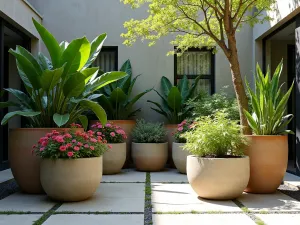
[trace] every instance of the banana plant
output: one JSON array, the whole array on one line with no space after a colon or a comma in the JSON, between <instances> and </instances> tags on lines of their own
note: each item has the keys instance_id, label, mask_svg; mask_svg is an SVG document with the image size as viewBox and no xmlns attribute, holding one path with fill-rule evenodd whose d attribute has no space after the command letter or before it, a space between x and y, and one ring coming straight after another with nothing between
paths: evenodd
<instances>
[{"instance_id":1,"label":"banana plant","mask_svg":"<svg viewBox=\"0 0 300 225\"><path fill-rule=\"evenodd\" d=\"M279 81L283 66L283 61L281 61L277 67L272 77L270 75L270 69L268 68L266 75L263 74L261 69L258 63L256 68L255 85L255 90L252 90L248 82L246 82L248 92L250 96L250 100L252 105L252 114L248 111L244 110L246 116L250 127L255 135L282 135L290 133L293 134L293 131L287 130L287 126L293 118L292 114L286 114L286 109L289 97L292 91L294 82L293 83L286 93L283 93L282 88L283 84L279 86Z\"/></svg>"},{"instance_id":2,"label":"banana plant","mask_svg":"<svg viewBox=\"0 0 300 225\"><path fill-rule=\"evenodd\" d=\"M136 116L137 113L141 111L141 108L135 109L134 106L137 101L143 96L147 93L153 89L146 90L132 97L131 98L133 88L137 78L142 75L138 75L132 79L132 67L129 59L121 66L120 71L125 72L127 75L123 78L104 87L101 90L102 95L99 97L98 102L103 106L106 111L108 115L108 119L115 120L124 120L129 119Z\"/></svg>"},{"instance_id":3,"label":"banana plant","mask_svg":"<svg viewBox=\"0 0 300 225\"><path fill-rule=\"evenodd\" d=\"M11 88L4 89L16 97L16 101L0 102L0 108L12 106L18 107L18 110L7 113L2 119L1 124L4 125L13 117L20 116L26 117L29 121L28 127L69 127L71 123L80 122L86 129L88 122L87 117L82 114L86 111L92 110L101 122L105 124L107 120L106 111L94 100L101 96L94 93L99 89L126 76L126 72L110 72L100 75L98 74L99 68L90 66L97 57L106 38L106 34L104 33L95 38L91 43L84 37L73 40L69 43L64 41L59 44L53 35L43 26L33 19L34 24L49 53L51 60L47 58L44 54L40 53L35 58L29 51L18 45L15 50L11 49L8 51L15 57L19 75L26 89L27 93Z\"/></svg>"},{"instance_id":4,"label":"banana plant","mask_svg":"<svg viewBox=\"0 0 300 225\"><path fill-rule=\"evenodd\" d=\"M161 85L162 93L160 93L156 90L154 90L160 97L162 100L162 104L150 100L146 101L149 102L156 106L156 108L151 107L151 109L162 115L168 119L169 123L174 124L178 124L183 121L187 117L191 110L191 107L188 107L186 104L188 100L195 97L197 85L201 77L199 75L190 86L188 79L185 74L182 79L179 81L178 86L173 86L168 78L164 76L161 79Z\"/></svg>"}]
</instances>

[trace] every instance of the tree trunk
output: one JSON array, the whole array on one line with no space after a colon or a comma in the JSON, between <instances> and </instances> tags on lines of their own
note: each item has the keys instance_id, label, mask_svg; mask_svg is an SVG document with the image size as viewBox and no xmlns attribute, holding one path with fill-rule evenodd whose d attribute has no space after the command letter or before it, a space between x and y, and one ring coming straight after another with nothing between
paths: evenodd
<instances>
[{"instance_id":1,"label":"tree trunk","mask_svg":"<svg viewBox=\"0 0 300 225\"><path fill-rule=\"evenodd\" d=\"M243 83L242 77L241 76L240 67L236 45L236 41L234 36L232 36L228 39L228 43L229 49L231 54L227 56L230 63L231 72L232 76L232 79L235 91L238 103L240 116L240 122L243 127L242 130L244 135L245 134L250 134L252 133L247 120L243 111L243 109L249 110L248 109L248 100Z\"/></svg>"}]
</instances>

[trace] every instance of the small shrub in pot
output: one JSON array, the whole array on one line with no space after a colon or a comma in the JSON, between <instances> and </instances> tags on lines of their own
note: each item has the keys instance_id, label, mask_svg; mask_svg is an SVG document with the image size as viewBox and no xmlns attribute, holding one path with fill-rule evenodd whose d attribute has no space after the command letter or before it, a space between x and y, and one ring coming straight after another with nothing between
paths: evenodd
<instances>
[{"instance_id":1,"label":"small shrub in pot","mask_svg":"<svg viewBox=\"0 0 300 225\"><path fill-rule=\"evenodd\" d=\"M241 134L241 128L237 121L234 121L227 118L225 113L220 112L210 116L202 117L198 118L192 126L191 131L185 133L181 136L187 139L187 143L183 148L193 154L187 157L187 174L189 182L196 193L201 197L211 199L233 199L241 195L248 183L250 174L249 158L244 155L244 150L247 144L247 138Z\"/></svg>"},{"instance_id":2,"label":"small shrub in pot","mask_svg":"<svg viewBox=\"0 0 300 225\"><path fill-rule=\"evenodd\" d=\"M133 160L137 170L144 171L159 171L163 169L166 163L168 156L168 147L166 139L166 131L162 123L151 123L144 120L138 120L135 128L133 129L132 136L133 143L132 144L132 154Z\"/></svg>"}]
</instances>

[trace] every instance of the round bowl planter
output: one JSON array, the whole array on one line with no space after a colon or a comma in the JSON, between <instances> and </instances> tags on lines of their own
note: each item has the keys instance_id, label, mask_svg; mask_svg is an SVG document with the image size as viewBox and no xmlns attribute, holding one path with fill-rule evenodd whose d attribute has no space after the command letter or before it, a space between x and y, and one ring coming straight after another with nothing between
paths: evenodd
<instances>
[{"instance_id":1,"label":"round bowl planter","mask_svg":"<svg viewBox=\"0 0 300 225\"><path fill-rule=\"evenodd\" d=\"M168 143L134 143L133 141L132 146L132 158L137 170L142 171L147 171L151 172L160 171L165 168L164 167L167 161L168 157Z\"/></svg>"},{"instance_id":2,"label":"round bowl planter","mask_svg":"<svg viewBox=\"0 0 300 225\"><path fill-rule=\"evenodd\" d=\"M102 157L94 157L92 158L68 159L58 159L54 160L48 159L42 159L40 169L40 177L42 186L49 197L55 200L60 201L72 202L75 201L81 201L87 199L93 195L96 191L101 182L102 176Z\"/></svg>"},{"instance_id":3,"label":"round bowl planter","mask_svg":"<svg viewBox=\"0 0 300 225\"><path fill-rule=\"evenodd\" d=\"M172 158L172 143L176 141L175 140L173 134L176 130L177 130L178 126L177 124L168 124L166 125L165 126L165 127L167 131L167 135L168 149L168 163L170 167L174 168L174 162Z\"/></svg>"},{"instance_id":4,"label":"round bowl planter","mask_svg":"<svg viewBox=\"0 0 300 225\"><path fill-rule=\"evenodd\" d=\"M283 179L286 172L288 159L288 136L262 135L249 135L250 144L246 151L246 155L248 155L250 159L250 179L247 187L244 192L261 194L274 193L280 185Z\"/></svg>"},{"instance_id":5,"label":"round bowl planter","mask_svg":"<svg viewBox=\"0 0 300 225\"><path fill-rule=\"evenodd\" d=\"M126 168L130 167L131 161L131 147L132 137L131 135L132 131L136 124L136 121L134 120L109 120L108 123L110 122L114 124L115 125L120 126L125 132L127 136L126 143L126 161L123 167ZM94 120L90 121L90 127L97 122L100 122L97 120Z\"/></svg>"},{"instance_id":6,"label":"round bowl planter","mask_svg":"<svg viewBox=\"0 0 300 225\"><path fill-rule=\"evenodd\" d=\"M32 146L37 143L39 139L49 132L53 130L62 131L67 129L65 128L17 128L15 129L10 129L9 134L8 146L9 150L9 160L11 169L14 177L18 185L23 192L30 194L39 194L44 193L40 180L40 158L35 156L32 152ZM83 131L83 129L75 129L78 130Z\"/></svg>"},{"instance_id":7,"label":"round bowl planter","mask_svg":"<svg viewBox=\"0 0 300 225\"><path fill-rule=\"evenodd\" d=\"M116 174L120 172L126 160L126 144L125 142L123 143L109 143L109 146L110 144L112 148L105 152L103 156L103 174L106 175Z\"/></svg>"},{"instance_id":8,"label":"round bowl planter","mask_svg":"<svg viewBox=\"0 0 300 225\"><path fill-rule=\"evenodd\" d=\"M243 191L247 185L249 180L250 172L249 158L248 156L237 158L205 158L191 155L187 157L187 174L188 180L194 191L202 198L217 200L225 200L234 199L241 195Z\"/></svg>"},{"instance_id":9,"label":"round bowl planter","mask_svg":"<svg viewBox=\"0 0 300 225\"><path fill-rule=\"evenodd\" d=\"M173 142L172 149L172 158L174 162L175 166L180 173L185 174L186 174L187 156L191 154L187 151L183 150L183 145L184 147L185 143L179 143Z\"/></svg>"}]
</instances>

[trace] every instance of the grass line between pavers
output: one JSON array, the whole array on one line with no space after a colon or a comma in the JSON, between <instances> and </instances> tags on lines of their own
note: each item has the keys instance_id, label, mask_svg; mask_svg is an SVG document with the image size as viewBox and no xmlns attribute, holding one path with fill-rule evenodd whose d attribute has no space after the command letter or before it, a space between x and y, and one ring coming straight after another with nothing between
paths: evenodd
<instances>
[{"instance_id":1,"label":"grass line between pavers","mask_svg":"<svg viewBox=\"0 0 300 225\"><path fill-rule=\"evenodd\" d=\"M111 181L104 181L100 183L111 183L115 184L115 183L119 184L120 183L125 184L123 183L128 184L136 183L140 184L140 183L144 184L145 182L140 181L132 182L121 182L117 181L119 182Z\"/></svg>"},{"instance_id":2,"label":"grass line between pavers","mask_svg":"<svg viewBox=\"0 0 300 225\"><path fill-rule=\"evenodd\" d=\"M144 225L151 225L153 224L152 217L152 202L151 197L152 193L151 184L151 177L150 172L148 172L146 173L145 188L145 197L144 214Z\"/></svg>"},{"instance_id":3,"label":"grass line between pavers","mask_svg":"<svg viewBox=\"0 0 300 225\"><path fill-rule=\"evenodd\" d=\"M266 225L260 218L255 215L256 212L253 212L248 209L245 205L236 199L232 201L237 205L237 206L241 208L245 215L246 215L252 219L257 225Z\"/></svg>"},{"instance_id":4,"label":"grass line between pavers","mask_svg":"<svg viewBox=\"0 0 300 225\"><path fill-rule=\"evenodd\" d=\"M76 214L93 215L109 215L124 214L128 215L137 214L144 214L144 212L119 212L103 211L104 212L96 211L79 212L75 211L56 211L52 214L56 215L67 214Z\"/></svg>"},{"instance_id":5,"label":"grass line between pavers","mask_svg":"<svg viewBox=\"0 0 300 225\"><path fill-rule=\"evenodd\" d=\"M46 212L40 212L24 211L0 211L0 215L21 215L36 214L43 214Z\"/></svg>"},{"instance_id":6,"label":"grass line between pavers","mask_svg":"<svg viewBox=\"0 0 300 225\"><path fill-rule=\"evenodd\" d=\"M40 225L44 223L50 216L54 214L57 209L62 205L62 203L58 203L56 204L49 210L41 216L38 220L33 223L33 225Z\"/></svg>"}]
</instances>

